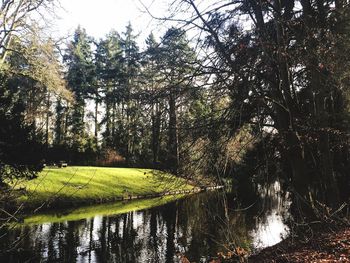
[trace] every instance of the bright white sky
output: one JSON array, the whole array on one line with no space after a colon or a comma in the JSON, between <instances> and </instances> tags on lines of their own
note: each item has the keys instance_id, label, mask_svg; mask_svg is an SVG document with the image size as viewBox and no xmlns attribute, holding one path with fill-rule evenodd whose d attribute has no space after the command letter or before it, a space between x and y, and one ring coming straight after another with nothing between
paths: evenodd
<instances>
[{"instance_id":1,"label":"bright white sky","mask_svg":"<svg viewBox=\"0 0 350 263\"><path fill-rule=\"evenodd\" d=\"M146 12L145 5L152 15L159 18L163 18L169 16L169 8L173 10L176 9L180 19L186 16L186 11L193 12L193 10L188 10L185 6L185 10L180 10L175 6L169 7L175 0L84 0L58 0L63 8L58 8L55 12L59 19L55 19L56 28L54 28L55 35L62 37L73 35L74 31L79 25L86 29L87 34L97 39L103 38L113 29L120 33L123 33L128 23L131 22L135 35L138 35L138 42L140 46L143 46L148 35L153 32L156 37L160 38L170 26L170 22L165 22L152 18L150 14ZM199 0L195 2L200 10L204 10L215 5L220 5L221 1L215 0ZM188 36L194 36L196 31L188 32Z\"/></svg>"},{"instance_id":2,"label":"bright white sky","mask_svg":"<svg viewBox=\"0 0 350 263\"><path fill-rule=\"evenodd\" d=\"M58 17L61 18L56 21L58 31L60 36L72 35L79 24L86 29L88 34L96 38L102 38L113 29L117 30L120 33L124 32L126 26L130 21L136 34L139 34L139 41L143 42L152 30L155 30L156 25L159 25L159 21L152 20L149 14L146 13L141 3L137 0L60 0L61 5L64 10L58 10ZM161 16L165 14L167 9L168 4L166 0L141 0L151 10L153 15ZM159 28L154 33L159 36Z\"/></svg>"}]
</instances>

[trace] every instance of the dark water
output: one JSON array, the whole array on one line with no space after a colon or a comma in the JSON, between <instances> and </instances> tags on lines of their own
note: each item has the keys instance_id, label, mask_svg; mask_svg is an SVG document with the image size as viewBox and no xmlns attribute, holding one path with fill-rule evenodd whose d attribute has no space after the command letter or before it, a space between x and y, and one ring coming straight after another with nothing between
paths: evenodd
<instances>
[{"instance_id":1,"label":"dark water","mask_svg":"<svg viewBox=\"0 0 350 263\"><path fill-rule=\"evenodd\" d=\"M278 243L289 232L283 220L287 215L288 202L276 194L280 188L277 183L268 190L260 190L260 196L250 208L239 207L238 202L233 194L221 192L214 192L194 195L159 207L113 216L97 216L83 220L59 223L46 223L39 225L23 226L12 229L0 229L0 248L1 252L0 262L179 262L178 254L183 254L192 262L208 262L210 258L219 252L239 246L252 251Z\"/></svg>"}]
</instances>

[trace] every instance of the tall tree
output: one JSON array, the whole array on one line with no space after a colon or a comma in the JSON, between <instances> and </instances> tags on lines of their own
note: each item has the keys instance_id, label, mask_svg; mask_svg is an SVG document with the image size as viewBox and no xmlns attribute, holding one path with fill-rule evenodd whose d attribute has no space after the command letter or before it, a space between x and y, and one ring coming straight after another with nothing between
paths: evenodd
<instances>
[{"instance_id":1,"label":"tall tree","mask_svg":"<svg viewBox=\"0 0 350 263\"><path fill-rule=\"evenodd\" d=\"M168 114L169 118L168 127L168 164L174 173L178 172L180 156L179 153L179 136L178 132L179 128L178 119L178 112L180 105L193 85L193 77L195 62L195 54L193 50L190 46L185 31L177 28L169 28L162 39L162 44L160 48L161 58L160 71L162 72L164 79L163 85L165 85L168 104Z\"/></svg>"},{"instance_id":2,"label":"tall tree","mask_svg":"<svg viewBox=\"0 0 350 263\"><path fill-rule=\"evenodd\" d=\"M9 174L5 171L15 171L11 174L17 177L25 176L32 171L36 171L40 168L39 164L44 156L42 144L44 141L47 147L51 138L51 105L53 97L58 97L70 100L72 99L71 94L65 87L65 83L62 78L61 69L54 46L53 41L45 38L40 38L41 31L33 27L31 32L24 34L22 33L21 38L11 38L11 48L8 46L1 51L5 52L0 69L1 78L0 97L2 108L0 112L1 131L0 154L0 164L1 174ZM8 169L5 165L12 167L12 169Z\"/></svg>"},{"instance_id":3,"label":"tall tree","mask_svg":"<svg viewBox=\"0 0 350 263\"><path fill-rule=\"evenodd\" d=\"M344 93L344 85L349 79L338 77L349 72L348 63L341 63L342 69L338 67L339 59L349 47L349 31L340 29L348 28L349 1L307 1L303 0L281 1L219 1L204 11L193 0L179 2L192 10L192 16L186 22L199 28L205 36L203 43L215 52L208 52L206 63L216 76L215 88L221 90L229 100L229 107L224 116L223 124L230 123L231 134L246 124L251 124L262 133L268 129L274 128L274 137L279 139L280 143L276 145L281 156L285 160L287 179L291 184L300 205L309 200L313 205L314 196L319 198L331 205L337 203L337 190L343 177L338 167L345 167L344 159L338 157L344 148L349 149L347 136L349 129L348 118L349 114L346 110L346 97ZM242 15L248 19L244 25L239 22ZM322 191L312 189L317 184ZM334 162L343 163L337 167ZM341 46L341 52L337 47ZM184 21L183 17L178 19Z\"/></svg>"},{"instance_id":4,"label":"tall tree","mask_svg":"<svg viewBox=\"0 0 350 263\"><path fill-rule=\"evenodd\" d=\"M138 79L140 71L140 57L139 48L136 41L136 35L134 35L131 24L129 23L126 28L121 40L121 44L123 52L121 83L124 94L122 105L122 117L125 113L125 120L122 121L119 131L121 135L125 129L124 137L126 146L125 155L127 162L130 162L132 157L136 151L139 137L138 132L139 127L138 118L141 110L139 106L140 101L135 94L137 94L139 87Z\"/></svg>"},{"instance_id":5,"label":"tall tree","mask_svg":"<svg viewBox=\"0 0 350 263\"><path fill-rule=\"evenodd\" d=\"M159 70L161 53L160 55L160 44L156 40L152 32L146 40L147 49L144 53L144 64L143 76L145 79L145 92L149 95L148 98L151 110L151 144L153 164L155 165L159 163L159 158L161 143L161 127L162 117L164 110L164 103L162 99L161 93L161 83L162 77Z\"/></svg>"},{"instance_id":6,"label":"tall tree","mask_svg":"<svg viewBox=\"0 0 350 263\"><path fill-rule=\"evenodd\" d=\"M105 108L105 112L101 124L106 126L103 133L103 146L106 147L116 148L116 140L115 136L116 132L116 125L117 109L121 103L123 95L123 91L121 85L122 61L123 55L121 47L121 42L120 35L115 31L111 31L106 37L97 44L95 55L95 59L98 85L102 94L102 98Z\"/></svg>"},{"instance_id":7,"label":"tall tree","mask_svg":"<svg viewBox=\"0 0 350 263\"><path fill-rule=\"evenodd\" d=\"M67 76L66 77L68 85L74 94L75 98L75 103L71 117L71 124L72 142L75 148L78 152L83 151L83 147L87 142L86 140L88 135L85 128L86 100L90 94L95 94L94 87L95 66L93 60L93 55L91 47L92 41L83 28L78 27L75 32L73 39L69 45L64 58L68 68Z\"/></svg>"}]
</instances>

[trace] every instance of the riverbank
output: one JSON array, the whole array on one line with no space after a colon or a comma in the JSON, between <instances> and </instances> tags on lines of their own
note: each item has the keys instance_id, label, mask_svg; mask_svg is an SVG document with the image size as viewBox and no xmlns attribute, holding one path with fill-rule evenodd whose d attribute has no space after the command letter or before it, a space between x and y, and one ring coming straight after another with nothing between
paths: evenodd
<instances>
[{"instance_id":1,"label":"riverbank","mask_svg":"<svg viewBox=\"0 0 350 263\"><path fill-rule=\"evenodd\" d=\"M292 262L297 263L312 262L317 263L326 262L330 263L337 262L341 262L343 263L350 262L350 226L345 227L345 226L336 228L328 226L324 226L314 230L310 229L308 234L309 238L290 237L274 246L266 248L256 255L249 257L249 263L279 263Z\"/></svg>"},{"instance_id":2,"label":"riverbank","mask_svg":"<svg viewBox=\"0 0 350 263\"><path fill-rule=\"evenodd\" d=\"M35 179L27 181L19 181L12 184L16 194L16 200L17 206L22 205L25 210L32 209L42 209L72 207L88 204L93 204L124 200L150 198L168 194L179 194L193 191L195 187L191 185L186 181L173 175L156 170L132 168L115 168L93 167L68 167L66 168L45 168Z\"/></svg>"},{"instance_id":3,"label":"riverbank","mask_svg":"<svg viewBox=\"0 0 350 263\"><path fill-rule=\"evenodd\" d=\"M76 208L59 210L58 208L53 211L49 211L32 215L25 215L20 223L16 222L15 226L32 225L38 225L48 223L61 223L71 221L75 221L88 219L93 218L97 216L114 216L127 213L133 211L138 211L158 207L173 201L179 200L185 197L185 195L169 195L155 198L132 200L115 202L111 203L94 205L80 207Z\"/></svg>"}]
</instances>

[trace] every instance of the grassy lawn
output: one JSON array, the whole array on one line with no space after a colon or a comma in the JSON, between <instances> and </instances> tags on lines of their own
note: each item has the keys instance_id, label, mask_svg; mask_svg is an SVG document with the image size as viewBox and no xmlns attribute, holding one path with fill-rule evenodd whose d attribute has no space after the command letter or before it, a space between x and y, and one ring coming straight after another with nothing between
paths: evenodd
<instances>
[{"instance_id":1,"label":"grassy lawn","mask_svg":"<svg viewBox=\"0 0 350 263\"><path fill-rule=\"evenodd\" d=\"M26 204L27 207L35 207L45 203L45 206L64 206L64 204L76 204L99 203L115 200L122 197L151 194L174 190L193 188L183 180L169 174L154 170L147 169L127 168L81 167L69 167L65 168L45 168L36 179L21 182L16 184L15 188L26 190L18 197L18 201Z\"/></svg>"}]
</instances>

